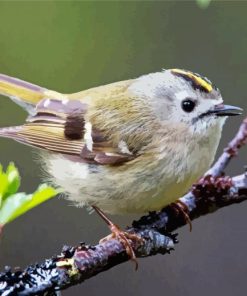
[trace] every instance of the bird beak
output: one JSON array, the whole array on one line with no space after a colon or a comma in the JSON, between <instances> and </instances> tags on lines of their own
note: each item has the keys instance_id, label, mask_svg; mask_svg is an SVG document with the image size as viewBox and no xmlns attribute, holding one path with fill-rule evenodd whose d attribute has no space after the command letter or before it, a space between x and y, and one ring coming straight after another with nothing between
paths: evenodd
<instances>
[{"instance_id":1,"label":"bird beak","mask_svg":"<svg viewBox=\"0 0 247 296\"><path fill-rule=\"evenodd\" d=\"M214 109L210 110L209 113L214 114L217 116L232 116L241 115L243 111L244 110L238 107L233 106L229 105L219 104L215 106Z\"/></svg>"}]
</instances>

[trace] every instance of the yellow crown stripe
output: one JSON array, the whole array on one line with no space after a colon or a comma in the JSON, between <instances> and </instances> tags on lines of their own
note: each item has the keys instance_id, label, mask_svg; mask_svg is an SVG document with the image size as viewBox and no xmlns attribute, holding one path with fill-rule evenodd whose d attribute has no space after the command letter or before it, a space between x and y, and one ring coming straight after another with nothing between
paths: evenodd
<instances>
[{"instance_id":1,"label":"yellow crown stripe","mask_svg":"<svg viewBox=\"0 0 247 296\"><path fill-rule=\"evenodd\" d=\"M199 85L205 89L209 92L211 92L213 88L212 85L201 77L198 76L191 72L179 69L172 69L172 72L180 74L185 75L192 79Z\"/></svg>"}]
</instances>

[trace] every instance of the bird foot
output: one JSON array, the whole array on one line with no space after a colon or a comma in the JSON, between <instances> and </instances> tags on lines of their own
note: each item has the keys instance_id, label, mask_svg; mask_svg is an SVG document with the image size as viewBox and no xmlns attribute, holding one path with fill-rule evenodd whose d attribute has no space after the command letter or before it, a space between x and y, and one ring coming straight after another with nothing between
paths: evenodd
<instances>
[{"instance_id":1,"label":"bird foot","mask_svg":"<svg viewBox=\"0 0 247 296\"><path fill-rule=\"evenodd\" d=\"M106 222L112 233L106 237L100 240L100 243L113 239L117 239L120 243L121 242L125 249L127 254L130 258L135 264L135 270L139 269L138 268L138 264L137 259L135 253L131 244L131 242L134 243L142 244L143 243L143 239L136 234L134 234L121 230L119 226L115 225L105 214L105 213L96 206L94 204L93 208L104 221Z\"/></svg>"},{"instance_id":2,"label":"bird foot","mask_svg":"<svg viewBox=\"0 0 247 296\"><path fill-rule=\"evenodd\" d=\"M109 227L112 233L99 241L102 243L109 240L114 239L118 240L124 247L129 258L134 262L135 266L135 270L139 269L138 268L138 262L135 253L131 244L131 242L141 244L139 243L143 243L143 239L139 236L136 234L132 234L122 230L116 225L112 223Z\"/></svg>"},{"instance_id":3,"label":"bird foot","mask_svg":"<svg viewBox=\"0 0 247 296\"><path fill-rule=\"evenodd\" d=\"M186 204L179 200L175 201L177 202L171 204L171 208L175 210L177 214L182 214L187 225L188 223L189 227L190 233L192 230L192 223L190 218L188 214L189 213L189 209L187 205Z\"/></svg>"}]
</instances>

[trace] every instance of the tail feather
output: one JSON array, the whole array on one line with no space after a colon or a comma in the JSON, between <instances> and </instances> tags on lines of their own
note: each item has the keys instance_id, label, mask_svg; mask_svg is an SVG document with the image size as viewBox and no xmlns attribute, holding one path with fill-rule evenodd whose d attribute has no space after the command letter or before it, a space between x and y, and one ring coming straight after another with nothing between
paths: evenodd
<instances>
[{"instance_id":1,"label":"tail feather","mask_svg":"<svg viewBox=\"0 0 247 296\"><path fill-rule=\"evenodd\" d=\"M49 90L45 88L32 84L16 78L11 77L6 75L0 74L0 94L8 97L16 103L22 107L30 114L34 114L36 104L40 101L45 98L64 99L66 99L66 96L57 92Z\"/></svg>"},{"instance_id":2,"label":"tail feather","mask_svg":"<svg viewBox=\"0 0 247 296\"><path fill-rule=\"evenodd\" d=\"M14 126L12 127L8 127L0 128L0 137L8 138L13 139L19 142L25 143L25 142L23 138L19 136L19 132L22 130L22 126Z\"/></svg>"}]
</instances>

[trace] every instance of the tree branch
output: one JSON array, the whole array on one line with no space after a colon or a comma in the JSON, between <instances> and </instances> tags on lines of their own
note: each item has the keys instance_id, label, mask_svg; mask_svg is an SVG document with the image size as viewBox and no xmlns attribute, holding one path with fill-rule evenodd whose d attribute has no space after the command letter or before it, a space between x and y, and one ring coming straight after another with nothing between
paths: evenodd
<instances>
[{"instance_id":1,"label":"tree branch","mask_svg":"<svg viewBox=\"0 0 247 296\"><path fill-rule=\"evenodd\" d=\"M79 283L128 260L129 260L125 250L121 243L114 239L102 243L92 247L83 243L75 247L64 247L61 254L54 257L34 266L30 266L23 270L17 270L11 271L10 267L6 267L4 272L0 274L0 293L5 296L10 295L54 295L56 291L64 289L68 287ZM213 167L193 186L192 190L180 199L188 208L188 213L191 220L193 220L207 214L212 213L223 207L247 200L247 173L232 178L228 176L224 176L223 172L230 161L237 153L239 149L247 143L247 117L243 122L238 132ZM169 253L174 247L177 242L176 234L171 234L171 232L186 224L184 217L182 213L178 213L170 206L169 206L158 212L152 212L136 221L132 222L132 227L126 229L128 232L137 234L143 238L143 243L137 242L131 244L137 257L147 257L158 253L163 254Z\"/></svg>"},{"instance_id":2,"label":"tree branch","mask_svg":"<svg viewBox=\"0 0 247 296\"><path fill-rule=\"evenodd\" d=\"M245 118L240 126L240 127L236 135L224 150L222 154L211 169L206 173L208 175L219 176L223 174L226 168L230 161L233 157L237 156L239 149L243 147L247 142L247 118Z\"/></svg>"}]
</instances>

